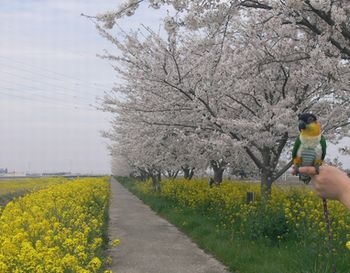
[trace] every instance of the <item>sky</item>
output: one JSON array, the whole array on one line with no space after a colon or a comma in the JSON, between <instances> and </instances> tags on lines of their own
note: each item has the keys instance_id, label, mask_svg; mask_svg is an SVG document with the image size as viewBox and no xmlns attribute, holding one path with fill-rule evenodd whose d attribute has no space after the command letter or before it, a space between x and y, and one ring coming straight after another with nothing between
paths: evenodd
<instances>
[{"instance_id":1,"label":"sky","mask_svg":"<svg viewBox=\"0 0 350 273\"><path fill-rule=\"evenodd\" d=\"M111 89L114 83L119 81L110 63L97 57L96 54L102 54L105 48L112 53L117 53L110 43L99 35L93 23L81 14L93 15L110 10L114 10L124 1L118 0L0 0L0 161L0 168L6 168L10 171L38 173L67 171L85 173L110 173L111 161L107 147L108 140L101 136L101 131L109 129L110 115L97 110L98 98ZM141 23L159 29L161 11L154 11L143 5L132 18L123 19L120 23L121 27L126 30L139 28Z\"/></svg>"},{"instance_id":2,"label":"sky","mask_svg":"<svg viewBox=\"0 0 350 273\"><path fill-rule=\"evenodd\" d=\"M117 53L110 43L99 35L93 23L81 14L93 15L110 10L115 10L123 1L117 0L0 0L0 162L0 168L7 168L11 171L35 173L67 171L85 173L110 173L111 161L107 148L108 140L101 137L101 131L108 130L111 116L96 109L98 98L111 89L114 83L119 81L109 62L98 58L95 54L102 54L105 48L112 53ZM149 9L145 3L132 17L127 17L118 23L125 30L140 28L141 23L157 30L162 22L161 17L167 11ZM346 168L350 168L349 156L340 156ZM328 153L331 158L337 155L336 147L331 146Z\"/></svg>"}]
</instances>

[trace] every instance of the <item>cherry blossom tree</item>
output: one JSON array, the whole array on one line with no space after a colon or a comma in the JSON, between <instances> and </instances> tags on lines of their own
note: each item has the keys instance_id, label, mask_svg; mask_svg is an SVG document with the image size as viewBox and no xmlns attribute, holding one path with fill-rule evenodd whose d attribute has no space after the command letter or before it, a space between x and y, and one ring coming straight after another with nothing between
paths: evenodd
<instances>
[{"instance_id":1,"label":"cherry blossom tree","mask_svg":"<svg viewBox=\"0 0 350 273\"><path fill-rule=\"evenodd\" d=\"M275 21L274 24L278 26L285 24L291 24L295 29L302 30L320 38L319 43L326 51L330 50L332 52L337 51L338 54L342 54L344 58L350 58L350 48L349 44L350 40L350 3L345 0L287 0L283 1L267 0L214 0L195 1L181 0L129 0L120 5L117 10L98 15L97 19L102 22L106 28L112 28L118 19L124 16L132 16L139 7L141 3L148 3L151 8L157 9L164 5L172 6L174 10L183 15L182 24L191 29L199 28L213 23L219 14L237 15L241 11L249 13L255 10L264 18L264 22Z\"/></svg>"},{"instance_id":2,"label":"cherry blossom tree","mask_svg":"<svg viewBox=\"0 0 350 273\"><path fill-rule=\"evenodd\" d=\"M110 131L105 133L105 136L111 139L113 144L111 147L112 155L123 156L140 174L151 178L154 177L154 183L158 184L160 172L168 176L173 176L182 170L186 179L191 179L195 169L200 170L204 170L211 166L214 171L214 183L221 183L224 170L229 166L233 168L241 167L242 158L237 156L237 150L232 149L232 140L229 138L219 134L203 132L195 128L185 128L167 125L165 126L155 125L145 121L144 110L141 117L139 113L140 109L126 107L126 102L121 103L117 100L113 101L113 98L106 98L108 105L105 105L106 111L113 109L114 112L118 104L122 107L119 111L118 117L112 123L113 127ZM155 170L157 174L153 174Z\"/></svg>"},{"instance_id":3,"label":"cherry blossom tree","mask_svg":"<svg viewBox=\"0 0 350 273\"><path fill-rule=\"evenodd\" d=\"M129 160L124 156L122 154L118 154L114 151L118 150L111 147L110 146L112 161L111 166L112 164L112 174L118 176L130 176L134 172L133 168L130 164Z\"/></svg>"},{"instance_id":4,"label":"cherry blossom tree","mask_svg":"<svg viewBox=\"0 0 350 273\"><path fill-rule=\"evenodd\" d=\"M214 0L195 1L179 0L125 0L116 10L101 14L95 17L99 22L103 23L105 28L113 28L117 20L125 16L132 16L141 4L148 4L150 8L158 9L162 6L167 6L172 8L176 12L178 19L174 20L170 17L165 18L165 28L169 31L175 31L181 26L191 30L207 28L213 28L215 32L216 26L222 22L222 17L229 17L238 22L248 20L245 18L260 18L259 23L277 30L283 29L283 25L289 25L291 31L299 33L299 39L301 44L306 40L309 44L311 40L314 47L313 53L310 57L316 59L320 57L327 60L321 68L325 68L330 77L340 85L349 91L349 84L347 72L336 70L339 59L349 60L350 56L350 3L346 0L286 0L282 1L268 0Z\"/></svg>"},{"instance_id":5,"label":"cherry blossom tree","mask_svg":"<svg viewBox=\"0 0 350 273\"><path fill-rule=\"evenodd\" d=\"M115 69L126 82L114 89L128 98L126 102L112 102L130 113L137 113L140 123L159 128L175 128L191 136L195 135L209 145L217 140L216 149L221 148L221 158L225 153L226 142L230 142L232 151L240 148L261 173L262 191L267 197L270 193L272 184L292 163L277 171L280 157L292 143L298 132L296 126L297 115L310 110L318 116L330 141L337 141L348 134L349 116L349 65L347 61L346 30L348 17L338 20L330 27L322 12L324 1L265 1L199 1L168 1L148 1L154 9L165 3L170 4L184 16L175 18L165 17L165 27L168 33L167 40L148 29L148 35L139 39L137 33L126 34L125 40L118 40L98 25L100 33L120 49L121 57L106 54L105 58L116 61ZM110 29L118 17L132 14L142 1L131 1L118 11L96 17ZM329 16L333 17L335 6L347 13L348 5L339 0L332 8ZM209 158L210 162L224 159L220 158ZM106 98L105 106L110 104Z\"/></svg>"}]
</instances>

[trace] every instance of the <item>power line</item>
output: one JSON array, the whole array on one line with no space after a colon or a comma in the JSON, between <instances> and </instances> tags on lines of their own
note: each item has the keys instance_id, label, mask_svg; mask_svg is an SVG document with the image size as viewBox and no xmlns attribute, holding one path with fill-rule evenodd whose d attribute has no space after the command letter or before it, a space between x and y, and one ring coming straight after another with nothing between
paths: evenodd
<instances>
[{"instance_id":1,"label":"power line","mask_svg":"<svg viewBox=\"0 0 350 273\"><path fill-rule=\"evenodd\" d=\"M33 68L34 68L40 71L44 71L70 79L76 81L81 81L82 84L86 84L90 87L92 86L88 85L86 79L80 79L73 77L70 75L65 74L55 71L45 68L31 64L26 63L15 60L8 57L2 56L0 56L0 58L9 60L12 63L16 63L27 66ZM100 85L101 88L106 88L106 86L104 86L101 84L93 82L90 82L91 84L96 85Z\"/></svg>"},{"instance_id":2,"label":"power line","mask_svg":"<svg viewBox=\"0 0 350 273\"><path fill-rule=\"evenodd\" d=\"M57 85L48 83L44 83L46 84L50 86L50 85L56 88L58 88L61 90L57 91L55 90L53 94L60 94L64 96L66 96L88 100L92 99L92 97L84 97L73 94L72 93L70 90L72 90L74 93L75 91L74 89L67 89ZM48 91L41 88L46 88L41 86L38 86L40 87L24 84L22 83L24 82L18 83L6 80L2 80L2 82L6 82L10 84L14 84L16 86L24 86L24 88L29 88L34 89L40 91L46 92ZM30 80L30 78L15 75L11 73L3 71L0 71L2 73L8 74L9 75L13 75L21 79L26 79ZM69 91L67 92L69 93L61 92L65 90ZM96 99L96 96L93 98ZM49 93L52 94L52 92Z\"/></svg>"},{"instance_id":3,"label":"power line","mask_svg":"<svg viewBox=\"0 0 350 273\"><path fill-rule=\"evenodd\" d=\"M38 102L48 104L50 104L56 107L66 108L67 109L72 110L74 109L88 111L97 111L96 109L90 108L84 106L80 106L74 105L66 104L43 100L30 98L16 95L12 94L8 94L0 91L0 94L3 95L20 99L20 100L24 100L34 102Z\"/></svg>"},{"instance_id":4,"label":"power line","mask_svg":"<svg viewBox=\"0 0 350 273\"><path fill-rule=\"evenodd\" d=\"M6 83L13 84L14 84L19 87L21 87L27 89L35 89L32 91L36 91L47 92L47 90L45 90L39 87L28 85L26 85L22 83L15 83L10 81L4 80L1 81ZM72 94L72 92L67 93L59 91L54 91L53 95L57 94L77 99L77 98L85 100L93 99L88 97L83 97L76 95ZM52 94L52 92L49 93ZM61 88L60 90L62 90Z\"/></svg>"},{"instance_id":5,"label":"power line","mask_svg":"<svg viewBox=\"0 0 350 273\"><path fill-rule=\"evenodd\" d=\"M53 74L61 76L72 80L82 82L79 84L84 84L90 87L91 87L87 82L86 80L80 79L73 77L70 75L68 75L58 72L45 68L22 62L14 60L10 58L4 56L0 56L0 58L9 60L10 61L13 63L17 63L23 65L37 69L41 71L45 71L50 73ZM103 86L100 84L92 82L89 83L95 86L94 88L98 89L102 91L106 91L105 87L106 88L111 88ZM100 85L100 87L97 87L97 85Z\"/></svg>"},{"instance_id":6,"label":"power line","mask_svg":"<svg viewBox=\"0 0 350 273\"><path fill-rule=\"evenodd\" d=\"M1 73L3 73L19 78L26 79L31 81L34 79L25 76L16 74L6 71L1 71ZM52 77L47 77L46 75L35 73L32 72L24 69L13 67L14 68L18 70L28 72L36 76L44 77L44 78L48 79L52 79ZM44 83L53 86L57 87L71 90L75 92L77 91L77 89L73 89L69 87L65 86L61 86L51 82L45 82L41 81ZM89 94L93 96L96 96L96 94L86 90L84 92ZM62 82L62 79L53 78L54 80ZM9 67L11 67L12 66L6 65Z\"/></svg>"},{"instance_id":7,"label":"power line","mask_svg":"<svg viewBox=\"0 0 350 273\"><path fill-rule=\"evenodd\" d=\"M62 103L67 105L68 106L87 107L92 107L92 105L86 104L75 104L77 105L72 104L69 102L55 98L39 94L32 93L30 94L27 93L25 94L23 95L32 95L29 98L22 95L24 94L14 94L13 91L19 91L10 87L6 87L0 86L0 90L7 90L13 92L10 94L2 92L2 94L19 98L29 99L33 101L38 101L37 98L41 99L41 102L58 103Z\"/></svg>"},{"instance_id":8,"label":"power line","mask_svg":"<svg viewBox=\"0 0 350 273\"><path fill-rule=\"evenodd\" d=\"M59 94L70 97L75 98L85 99L89 100L89 97L74 95L70 90L76 93L77 89L73 89L69 87L56 84L51 81L51 80L58 81L62 82L62 78L53 77L53 76L26 69L22 67L18 67L7 63L2 63L3 66L8 67L21 71L50 80L49 82L40 81L38 87L32 85L17 83L9 81L4 81L11 84L20 85L27 89L35 89L32 91L40 91L45 92L47 91L42 89L47 85L52 87L59 88L60 92L55 90L53 94ZM0 56L0 58L9 60L14 63L22 64L29 67L39 68L40 72L44 71L66 78L74 80L74 81L79 80L73 77L60 73L51 70L45 69L41 67L27 64L22 62L16 61L8 57ZM52 103L56 105L59 99L53 97L36 94L34 94L35 98L43 98L42 102L47 102ZM15 74L7 71L1 71L3 73L16 77L14 78L30 80L32 83L33 79L24 75ZM21 96L14 94L1 93L5 95L31 101L38 101L31 98ZM6 90L18 92L20 90L9 87L1 87ZM83 83L91 88L91 86L85 82L80 83L74 83L80 86L81 88ZM97 94L94 94L85 90L85 93L90 93L96 99ZM105 92L107 90L96 87L93 89L98 89ZM65 104L68 106L77 107L77 106ZM60 100L60 102L66 103L68 102ZM91 83L96 86L96 83ZM45 85L41 87L40 85ZM68 93L63 92L67 91ZM91 106L91 104L88 105Z\"/></svg>"},{"instance_id":9,"label":"power line","mask_svg":"<svg viewBox=\"0 0 350 273\"><path fill-rule=\"evenodd\" d=\"M96 111L98 110L94 109L92 105L76 105L67 103L66 101L58 100L56 98L52 98L45 96L36 94L32 94L35 96L33 97L26 97L18 95L12 93L10 94L2 92L2 90L14 91L18 91L18 90L11 88L5 87L1 87L0 85L0 94L25 100L37 102L41 102L48 103L52 104L56 106L63 106L68 107L79 108L92 111L92 110Z\"/></svg>"}]
</instances>

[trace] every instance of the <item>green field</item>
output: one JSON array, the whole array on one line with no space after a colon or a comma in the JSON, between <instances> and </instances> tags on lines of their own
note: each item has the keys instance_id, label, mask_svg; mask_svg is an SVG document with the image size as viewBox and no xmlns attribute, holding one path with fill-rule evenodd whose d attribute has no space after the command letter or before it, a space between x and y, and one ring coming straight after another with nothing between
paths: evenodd
<instances>
[{"instance_id":1,"label":"green field","mask_svg":"<svg viewBox=\"0 0 350 273\"><path fill-rule=\"evenodd\" d=\"M46 177L44 178L24 178L5 180L0 180L0 207L5 205L8 202L14 198L21 196L31 191L40 189L46 187L50 185L62 183L68 180L61 177Z\"/></svg>"}]
</instances>

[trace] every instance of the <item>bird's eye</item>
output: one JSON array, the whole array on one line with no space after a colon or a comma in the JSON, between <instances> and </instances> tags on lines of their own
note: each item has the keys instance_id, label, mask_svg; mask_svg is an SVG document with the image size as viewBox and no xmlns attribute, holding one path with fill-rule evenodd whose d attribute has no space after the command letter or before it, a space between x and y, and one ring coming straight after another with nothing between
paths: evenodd
<instances>
[{"instance_id":1,"label":"bird's eye","mask_svg":"<svg viewBox=\"0 0 350 273\"><path fill-rule=\"evenodd\" d=\"M315 121L313 117L309 117L308 119L308 123L314 122Z\"/></svg>"}]
</instances>

